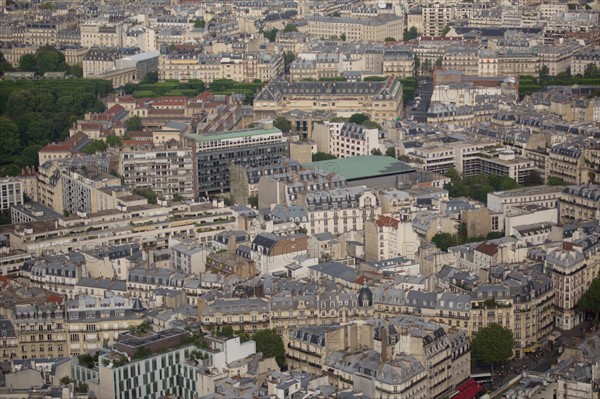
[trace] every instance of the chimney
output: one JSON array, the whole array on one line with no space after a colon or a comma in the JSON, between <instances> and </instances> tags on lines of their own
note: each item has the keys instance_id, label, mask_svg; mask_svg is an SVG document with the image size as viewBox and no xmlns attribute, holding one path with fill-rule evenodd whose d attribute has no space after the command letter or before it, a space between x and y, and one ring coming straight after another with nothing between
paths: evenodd
<instances>
[{"instance_id":1,"label":"chimney","mask_svg":"<svg viewBox=\"0 0 600 399\"><path fill-rule=\"evenodd\" d=\"M562 245L563 250L568 251L572 251L573 249L573 243L571 242L563 242L563 247Z\"/></svg>"}]
</instances>

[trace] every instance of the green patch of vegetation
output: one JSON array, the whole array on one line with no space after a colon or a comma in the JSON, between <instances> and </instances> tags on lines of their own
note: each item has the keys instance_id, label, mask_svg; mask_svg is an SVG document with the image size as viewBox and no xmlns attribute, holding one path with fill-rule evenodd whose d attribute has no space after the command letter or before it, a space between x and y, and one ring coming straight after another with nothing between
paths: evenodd
<instances>
[{"instance_id":1,"label":"green patch of vegetation","mask_svg":"<svg viewBox=\"0 0 600 399\"><path fill-rule=\"evenodd\" d=\"M405 78L399 79L402 85L403 91L403 102L405 105L410 103L414 99L415 95L418 85L418 81L416 77L409 77Z\"/></svg>"},{"instance_id":2,"label":"green patch of vegetation","mask_svg":"<svg viewBox=\"0 0 600 399\"><path fill-rule=\"evenodd\" d=\"M463 179L455 168L451 168L446 172L446 176L452 180L443 187L449 191L449 196L453 198L460 197L468 197L482 202L487 204L487 194L494 191L504 191L521 187L514 179L506 176L500 176L492 174L488 175L481 174Z\"/></svg>"},{"instance_id":3,"label":"green patch of vegetation","mask_svg":"<svg viewBox=\"0 0 600 399\"><path fill-rule=\"evenodd\" d=\"M314 154L312 154L312 161L315 162L327 160L337 159L337 157L331 154L322 152L318 152Z\"/></svg>"},{"instance_id":4,"label":"green patch of vegetation","mask_svg":"<svg viewBox=\"0 0 600 399\"><path fill-rule=\"evenodd\" d=\"M134 189L133 193L141 196L146 198L147 199L149 204L156 204L157 202L158 196L156 192L155 192L150 188L137 188L135 189Z\"/></svg>"}]
</instances>

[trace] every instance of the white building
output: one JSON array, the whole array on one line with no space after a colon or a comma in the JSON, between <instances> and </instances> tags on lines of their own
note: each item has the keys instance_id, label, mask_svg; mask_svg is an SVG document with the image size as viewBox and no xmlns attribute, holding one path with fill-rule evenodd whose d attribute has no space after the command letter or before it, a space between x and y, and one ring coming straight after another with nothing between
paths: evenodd
<instances>
[{"instance_id":1,"label":"white building","mask_svg":"<svg viewBox=\"0 0 600 399\"><path fill-rule=\"evenodd\" d=\"M4 178L0 180L0 211L8 210L12 205L22 205L24 201L22 183L12 178Z\"/></svg>"}]
</instances>

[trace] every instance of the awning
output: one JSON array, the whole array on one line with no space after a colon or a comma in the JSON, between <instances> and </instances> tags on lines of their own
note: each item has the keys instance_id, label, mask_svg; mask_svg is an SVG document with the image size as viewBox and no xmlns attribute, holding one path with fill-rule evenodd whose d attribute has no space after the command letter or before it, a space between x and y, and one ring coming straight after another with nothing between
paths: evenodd
<instances>
[{"instance_id":1,"label":"awning","mask_svg":"<svg viewBox=\"0 0 600 399\"><path fill-rule=\"evenodd\" d=\"M458 392L457 394L451 397L451 399L472 399L476 398L477 394L484 390L484 389L478 382L471 378L456 388Z\"/></svg>"},{"instance_id":2,"label":"awning","mask_svg":"<svg viewBox=\"0 0 600 399\"><path fill-rule=\"evenodd\" d=\"M523 349L523 352L528 353L533 353L542 346L537 342L532 345Z\"/></svg>"}]
</instances>

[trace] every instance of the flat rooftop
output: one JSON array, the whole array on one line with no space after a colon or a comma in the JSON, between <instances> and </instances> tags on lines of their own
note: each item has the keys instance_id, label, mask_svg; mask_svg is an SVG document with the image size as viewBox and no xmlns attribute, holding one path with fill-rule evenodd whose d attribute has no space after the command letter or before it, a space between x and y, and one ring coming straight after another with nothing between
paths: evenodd
<instances>
[{"instance_id":1,"label":"flat rooftop","mask_svg":"<svg viewBox=\"0 0 600 399\"><path fill-rule=\"evenodd\" d=\"M192 134L188 135L189 138L194 140L198 142L215 141L237 138L250 137L260 135L282 133L280 129L274 128L266 129L254 128L252 129L248 129L225 132L217 134Z\"/></svg>"},{"instance_id":2,"label":"flat rooftop","mask_svg":"<svg viewBox=\"0 0 600 399\"><path fill-rule=\"evenodd\" d=\"M368 155L366 156L360 156L307 163L302 166L313 169L319 169L340 175L348 181L370 178L395 175L415 172L415 170L407 164L392 157Z\"/></svg>"}]
</instances>

